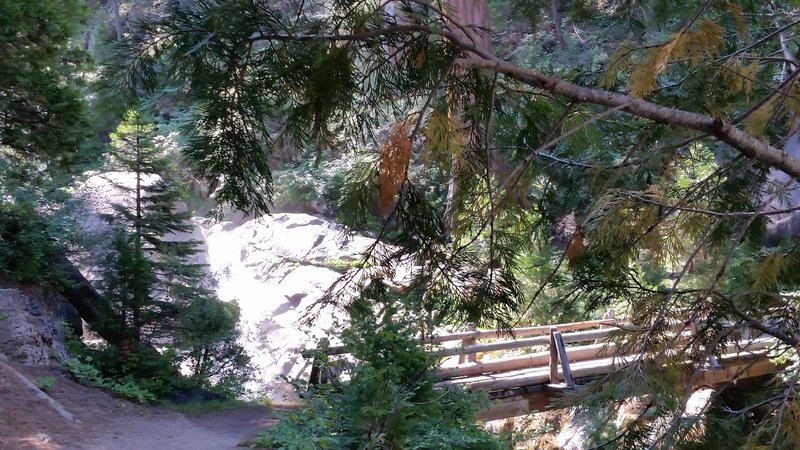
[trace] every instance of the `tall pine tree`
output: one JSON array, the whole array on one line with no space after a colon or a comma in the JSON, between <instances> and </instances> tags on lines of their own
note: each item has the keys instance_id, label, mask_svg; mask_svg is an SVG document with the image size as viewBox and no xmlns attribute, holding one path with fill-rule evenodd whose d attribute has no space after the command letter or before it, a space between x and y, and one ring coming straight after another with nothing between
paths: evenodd
<instances>
[{"instance_id":1,"label":"tall pine tree","mask_svg":"<svg viewBox=\"0 0 800 450\"><path fill-rule=\"evenodd\" d=\"M112 135L113 161L116 168L130 172L135 179L131 186L117 185L132 200L130 205L118 204L114 206L115 213L108 217L115 229L111 249L107 257L104 279L105 294L115 306L105 325L120 339L115 343L123 359L142 352L155 345L174 347L178 354L189 361L194 379L203 385L211 375L223 376L232 370L239 374L248 361L241 348L236 342L239 311L236 305L222 303L212 291L204 265L197 263L198 241L177 239L175 234L191 232L191 213L177 208L183 194L172 174L168 158L153 145L152 138L154 132L152 122L141 112L131 112Z\"/></svg>"}]
</instances>

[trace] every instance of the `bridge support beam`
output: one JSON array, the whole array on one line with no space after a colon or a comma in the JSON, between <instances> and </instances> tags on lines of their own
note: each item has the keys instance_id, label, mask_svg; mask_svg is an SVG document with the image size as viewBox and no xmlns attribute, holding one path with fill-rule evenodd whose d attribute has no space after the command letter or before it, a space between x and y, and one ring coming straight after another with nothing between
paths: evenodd
<instances>
[{"instance_id":1,"label":"bridge support beam","mask_svg":"<svg viewBox=\"0 0 800 450\"><path fill-rule=\"evenodd\" d=\"M555 409L552 401L561 396L564 390L564 385L557 386L537 385L494 392L490 393L493 402L490 407L479 411L475 414L476 419L484 421L503 419ZM783 368L764 356L754 358L746 358L721 362L722 366L715 370L703 370L694 383L695 387L718 385L736 380L740 380L774 374ZM597 377L575 379L581 384L588 382ZM690 374L687 368L687 381Z\"/></svg>"}]
</instances>

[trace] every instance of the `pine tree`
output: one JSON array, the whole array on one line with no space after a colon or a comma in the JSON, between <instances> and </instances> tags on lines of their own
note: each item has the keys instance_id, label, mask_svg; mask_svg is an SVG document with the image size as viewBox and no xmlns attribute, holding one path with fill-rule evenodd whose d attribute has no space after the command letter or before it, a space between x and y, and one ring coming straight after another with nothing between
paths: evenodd
<instances>
[{"instance_id":1,"label":"pine tree","mask_svg":"<svg viewBox=\"0 0 800 450\"><path fill-rule=\"evenodd\" d=\"M155 345L173 346L181 357L191 360L193 377L198 384L208 383L209 377L225 375L232 370L243 376L248 359L236 342L239 307L222 303L212 291L203 265L193 261L198 251L198 241L172 239L171 234L191 232L190 212L176 210L183 194L171 177L168 159L152 144L153 126L145 114L132 111L112 136L113 162L116 168L129 171L136 178L132 186L118 186L123 192L127 192L132 200L131 205L114 205L115 213L108 218L116 229L106 264L104 280L105 294L116 305L107 324L120 339L116 344L123 357L142 352Z\"/></svg>"},{"instance_id":2,"label":"pine tree","mask_svg":"<svg viewBox=\"0 0 800 450\"><path fill-rule=\"evenodd\" d=\"M59 281L60 275L53 260L65 251L68 226L62 215L66 194L60 189L69 182L63 179L64 169L71 169L88 134L86 105L81 95L80 71L86 69L87 56L73 48L71 41L79 31L85 10L80 0L35 0L27 1L1 0L0 5L0 77L0 273L25 281Z\"/></svg>"},{"instance_id":3,"label":"pine tree","mask_svg":"<svg viewBox=\"0 0 800 450\"><path fill-rule=\"evenodd\" d=\"M86 108L79 89L80 83L79 71L83 69L87 60L86 56L71 46L71 39L78 33L85 11L84 5L78 0L57 1L49 0L34 0L28 1L2 0L0 4L0 42L4 43L0 50L0 145L11 150L17 159L33 158L55 167L67 167L76 156L86 133Z\"/></svg>"}]
</instances>

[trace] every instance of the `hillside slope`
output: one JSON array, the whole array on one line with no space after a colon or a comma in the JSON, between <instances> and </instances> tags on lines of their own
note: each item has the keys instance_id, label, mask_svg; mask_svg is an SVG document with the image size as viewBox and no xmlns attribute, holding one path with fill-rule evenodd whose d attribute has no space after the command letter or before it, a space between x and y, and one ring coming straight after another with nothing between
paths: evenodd
<instances>
[{"instance_id":1,"label":"hillside slope","mask_svg":"<svg viewBox=\"0 0 800 450\"><path fill-rule=\"evenodd\" d=\"M74 450L139 450L160 449L183 450L223 450L236 448L239 442L254 437L260 430L274 422L268 408L255 406L221 411L185 414L166 409L136 404L118 399L103 391L79 385L66 377L57 370L45 367L29 367L7 361L0 366L0 449L24 450L28 449L49 450L55 449ZM47 376L53 377L57 382L47 393L80 421L71 423L49 406L21 381L13 369L30 379Z\"/></svg>"}]
</instances>

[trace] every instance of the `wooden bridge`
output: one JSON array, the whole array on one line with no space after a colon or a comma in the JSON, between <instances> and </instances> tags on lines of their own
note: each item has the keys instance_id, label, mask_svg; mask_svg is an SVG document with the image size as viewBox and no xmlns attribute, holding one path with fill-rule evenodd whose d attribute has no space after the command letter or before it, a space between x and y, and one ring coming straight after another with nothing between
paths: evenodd
<instances>
[{"instance_id":1,"label":"wooden bridge","mask_svg":"<svg viewBox=\"0 0 800 450\"><path fill-rule=\"evenodd\" d=\"M478 412L478 419L489 420L510 417L548 409L552 399L565 391L613 372L631 363L635 358L619 355L609 337L623 322L615 319L611 310L605 319L553 325L514 328L514 339L503 338L494 330L471 330L440 335L425 341L444 361L434 371L443 378L437 386L460 386L487 391L492 402L492 407ZM705 367L699 370L693 380L695 386L710 386L731 381L761 376L777 372L780 368L767 357L768 350L777 341L766 337L744 338L736 344L728 344L719 358L711 357ZM675 330L684 343L697 329L690 324L680 324ZM320 371L315 365L311 375L311 383L320 382ZM330 355L345 353L343 347L332 347L326 352ZM492 357L502 352L511 353L516 355ZM691 372L687 362L687 381Z\"/></svg>"}]
</instances>

